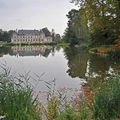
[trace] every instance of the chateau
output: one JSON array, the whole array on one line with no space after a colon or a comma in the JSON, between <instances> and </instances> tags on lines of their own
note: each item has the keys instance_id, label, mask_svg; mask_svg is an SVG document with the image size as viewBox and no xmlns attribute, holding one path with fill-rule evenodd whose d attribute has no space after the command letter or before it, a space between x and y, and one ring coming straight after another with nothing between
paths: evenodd
<instances>
[{"instance_id":1,"label":"chateau","mask_svg":"<svg viewBox=\"0 0 120 120\"><path fill-rule=\"evenodd\" d=\"M40 31L36 30L17 30L19 31L14 32L11 38L11 42L16 44L20 43L18 44L22 43L26 43L28 44L35 43L48 43L52 42L52 39L51 35L46 35L41 29Z\"/></svg>"}]
</instances>

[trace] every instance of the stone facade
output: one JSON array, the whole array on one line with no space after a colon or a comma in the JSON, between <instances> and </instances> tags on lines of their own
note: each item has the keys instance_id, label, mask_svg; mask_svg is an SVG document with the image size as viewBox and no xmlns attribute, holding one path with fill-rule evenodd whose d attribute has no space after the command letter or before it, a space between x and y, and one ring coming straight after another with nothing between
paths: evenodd
<instances>
[{"instance_id":1,"label":"stone facade","mask_svg":"<svg viewBox=\"0 0 120 120\"><path fill-rule=\"evenodd\" d=\"M25 44L28 43L26 44L39 43L47 43L45 42L49 43L52 42L52 37L50 36L45 36L45 33L41 31L43 30L37 31L39 30L18 30L18 32L14 32L11 38L11 42L16 44L25 43Z\"/></svg>"}]
</instances>

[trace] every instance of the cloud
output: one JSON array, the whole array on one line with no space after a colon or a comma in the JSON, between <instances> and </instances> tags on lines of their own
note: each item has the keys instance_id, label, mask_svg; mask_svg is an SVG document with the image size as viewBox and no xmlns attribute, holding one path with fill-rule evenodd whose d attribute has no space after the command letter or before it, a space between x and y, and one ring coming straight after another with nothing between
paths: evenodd
<instances>
[{"instance_id":1,"label":"cloud","mask_svg":"<svg viewBox=\"0 0 120 120\"><path fill-rule=\"evenodd\" d=\"M67 20L66 15L69 10L75 6L71 4L70 5L69 0L0 0L0 13L1 17L0 22L0 28L7 29L26 28L35 29L39 29L42 27L46 26L50 28L51 29L53 28L58 32L62 34L63 33L65 28L66 28L67 22Z\"/></svg>"}]
</instances>

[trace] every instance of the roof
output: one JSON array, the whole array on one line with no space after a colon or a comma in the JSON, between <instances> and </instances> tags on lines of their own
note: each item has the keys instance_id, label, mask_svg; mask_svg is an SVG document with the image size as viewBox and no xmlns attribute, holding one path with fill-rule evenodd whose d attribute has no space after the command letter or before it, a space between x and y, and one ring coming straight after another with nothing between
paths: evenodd
<instances>
[{"instance_id":1,"label":"roof","mask_svg":"<svg viewBox=\"0 0 120 120\"><path fill-rule=\"evenodd\" d=\"M47 27L45 28L43 28L42 31L45 35L46 37L51 36L51 34Z\"/></svg>"},{"instance_id":2,"label":"roof","mask_svg":"<svg viewBox=\"0 0 120 120\"><path fill-rule=\"evenodd\" d=\"M39 35L41 33L37 30L18 30L18 34L21 35Z\"/></svg>"}]
</instances>

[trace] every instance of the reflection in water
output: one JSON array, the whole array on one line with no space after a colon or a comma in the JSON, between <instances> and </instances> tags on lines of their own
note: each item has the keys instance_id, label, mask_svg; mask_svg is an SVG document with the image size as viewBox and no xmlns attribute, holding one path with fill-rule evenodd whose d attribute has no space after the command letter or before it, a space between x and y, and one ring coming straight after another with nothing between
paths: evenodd
<instances>
[{"instance_id":1,"label":"reflection in water","mask_svg":"<svg viewBox=\"0 0 120 120\"><path fill-rule=\"evenodd\" d=\"M110 60L104 57L102 57L94 55L90 55L89 61L89 65L88 78L91 79L89 78L94 78L103 80L109 78L109 77L119 73L120 71L120 62L116 61L118 62Z\"/></svg>"},{"instance_id":2,"label":"reflection in water","mask_svg":"<svg viewBox=\"0 0 120 120\"><path fill-rule=\"evenodd\" d=\"M106 58L94 55L90 55L87 51L79 48L67 48L63 50L62 48L54 46L46 46L42 45L44 46L15 46L4 48L0 48L0 55L1 59L0 60L5 58L6 62L11 66L15 69L13 70L20 72L24 70L27 71L31 71L35 73L40 74L44 72L49 74L45 75L45 79L49 80L54 78L55 77L57 81L58 86L66 85L73 86L73 82L79 86L80 85L82 80L90 80L95 79L102 80L106 79L112 75L114 75L118 73L120 73L120 61L118 62L110 60ZM38 56L39 57L34 57L34 56ZM18 56L16 57L13 56ZM27 56L32 56L30 57Z\"/></svg>"},{"instance_id":3,"label":"reflection in water","mask_svg":"<svg viewBox=\"0 0 120 120\"><path fill-rule=\"evenodd\" d=\"M9 47L0 47L0 57L2 57L7 54L10 53L11 53L11 48Z\"/></svg>"},{"instance_id":4,"label":"reflection in water","mask_svg":"<svg viewBox=\"0 0 120 120\"><path fill-rule=\"evenodd\" d=\"M54 55L54 46L47 46L41 45L43 46L38 46L32 45L34 46L19 46L5 47L1 47L0 50L0 57L3 57L3 55L8 54L12 56L14 55L17 56L41 56L48 57L48 56L52 51L52 55Z\"/></svg>"},{"instance_id":5,"label":"reflection in water","mask_svg":"<svg viewBox=\"0 0 120 120\"><path fill-rule=\"evenodd\" d=\"M52 49L55 49L51 46L13 46L12 48L11 46L12 54L10 55L24 56L41 56L41 55L45 57L49 57L48 56L50 53Z\"/></svg>"},{"instance_id":6,"label":"reflection in water","mask_svg":"<svg viewBox=\"0 0 120 120\"><path fill-rule=\"evenodd\" d=\"M8 48L0 49L0 54L1 52L2 56L0 59L0 64L2 60L3 61L6 61L8 67L11 67L12 73L16 73L23 74L23 75L28 72L30 73L30 77L34 78L31 80L32 84L36 91L46 91L47 87L46 89L45 82L43 82L44 81L48 81L46 82L52 81L55 77L56 83L56 88L63 89L61 88L66 88L79 89L82 82L79 78L71 78L66 72L68 68L67 63L68 62L64 55L64 52L62 48L54 46L46 46L42 45L44 46L13 46ZM44 72L44 74L42 77L42 82L37 83L35 79L39 79L38 78L36 75L41 76Z\"/></svg>"},{"instance_id":7,"label":"reflection in water","mask_svg":"<svg viewBox=\"0 0 120 120\"><path fill-rule=\"evenodd\" d=\"M66 50L65 48L66 57L68 60L68 66L69 68L67 72L70 76L74 78L74 77L78 77L84 79L85 79L86 70L87 66L87 63L89 56L87 52L81 49L73 48L67 48Z\"/></svg>"},{"instance_id":8,"label":"reflection in water","mask_svg":"<svg viewBox=\"0 0 120 120\"><path fill-rule=\"evenodd\" d=\"M76 48L68 48L64 50L65 52L66 59L68 59L68 66L69 68L67 72L71 77L76 78L74 77L79 77L79 78L87 80L96 79L103 80L108 78L112 75L114 75L120 72L120 62L112 61L106 58L95 55L91 55L87 52L84 50Z\"/></svg>"}]
</instances>

